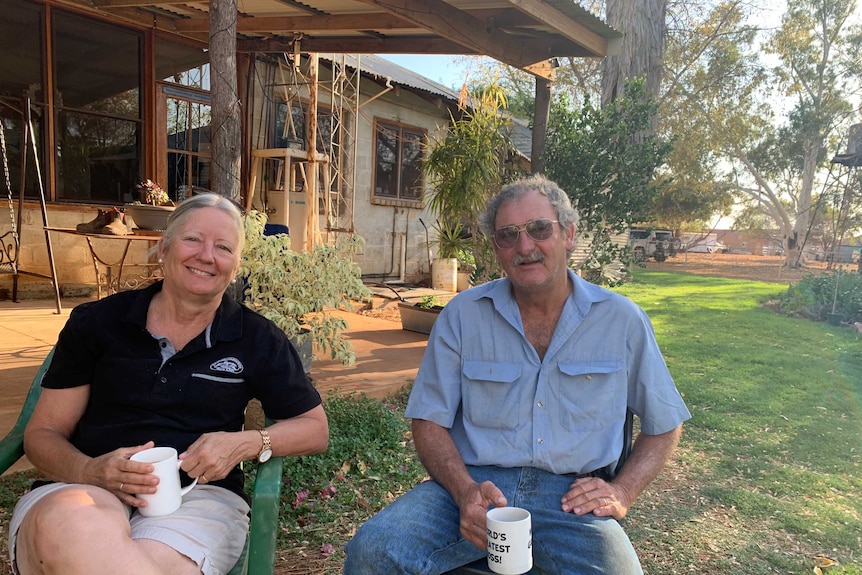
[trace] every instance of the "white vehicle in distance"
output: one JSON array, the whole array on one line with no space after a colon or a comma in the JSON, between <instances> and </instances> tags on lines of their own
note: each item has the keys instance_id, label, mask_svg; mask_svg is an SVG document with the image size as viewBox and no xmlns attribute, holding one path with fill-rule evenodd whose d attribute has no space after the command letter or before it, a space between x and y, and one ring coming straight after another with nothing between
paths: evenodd
<instances>
[{"instance_id":1,"label":"white vehicle in distance","mask_svg":"<svg viewBox=\"0 0 862 575\"><path fill-rule=\"evenodd\" d=\"M692 245L684 250L689 253L707 253L711 254L716 253L725 253L729 250L727 246L717 241L710 243L701 243Z\"/></svg>"},{"instance_id":2,"label":"white vehicle in distance","mask_svg":"<svg viewBox=\"0 0 862 575\"><path fill-rule=\"evenodd\" d=\"M652 257L658 262L665 261L668 257L672 257L678 252L679 240L673 237L672 231L663 229L637 228L630 229L628 244L637 260L642 261Z\"/></svg>"}]
</instances>

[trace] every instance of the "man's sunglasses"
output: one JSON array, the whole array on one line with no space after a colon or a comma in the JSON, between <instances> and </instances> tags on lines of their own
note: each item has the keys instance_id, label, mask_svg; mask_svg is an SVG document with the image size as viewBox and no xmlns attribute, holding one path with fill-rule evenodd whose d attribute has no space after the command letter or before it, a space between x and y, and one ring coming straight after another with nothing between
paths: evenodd
<instances>
[{"instance_id":1,"label":"man's sunglasses","mask_svg":"<svg viewBox=\"0 0 862 575\"><path fill-rule=\"evenodd\" d=\"M507 226L497 229L493 235L493 240L497 247L501 249L508 249L514 247L518 242L521 231L524 231L533 241L543 241L548 239L553 235L554 225L559 223L558 221L545 218L540 218L529 221L519 226L515 225Z\"/></svg>"}]
</instances>

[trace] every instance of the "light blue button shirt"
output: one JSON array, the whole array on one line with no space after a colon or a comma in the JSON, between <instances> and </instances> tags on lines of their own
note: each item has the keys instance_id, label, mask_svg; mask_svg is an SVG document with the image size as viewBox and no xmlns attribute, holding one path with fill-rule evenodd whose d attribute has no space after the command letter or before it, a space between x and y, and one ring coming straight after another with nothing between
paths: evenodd
<instances>
[{"instance_id":1,"label":"light blue button shirt","mask_svg":"<svg viewBox=\"0 0 862 575\"><path fill-rule=\"evenodd\" d=\"M628 407L640 418L642 432L653 435L668 432L691 417L663 360L647 315L629 299L578 278L570 269L569 276L575 287L567 300L543 361L525 337L520 313L507 278L483 284L459 294L449 302L436 320L406 410L406 417L428 420L448 429L466 464L508 467L535 467L559 474L590 472L617 463L623 444L623 422Z\"/></svg>"}]
</instances>

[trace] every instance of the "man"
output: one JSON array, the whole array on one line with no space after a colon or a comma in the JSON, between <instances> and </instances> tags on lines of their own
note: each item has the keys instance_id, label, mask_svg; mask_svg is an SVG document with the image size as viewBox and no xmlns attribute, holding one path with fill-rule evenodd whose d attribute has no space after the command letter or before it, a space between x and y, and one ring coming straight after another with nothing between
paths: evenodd
<instances>
[{"instance_id":1,"label":"man","mask_svg":"<svg viewBox=\"0 0 862 575\"><path fill-rule=\"evenodd\" d=\"M481 221L483 230L493 238L495 254L508 277L467 290L452 300L437 319L407 406L418 454L431 477L368 521L348 545L344 575L393 574L440 574L486 556L486 510L509 505L527 508L532 513L534 566L543 573L628 575L642 573L635 551L618 522L667 461L679 440L682 423L690 417L660 354L649 319L641 309L622 296L583 281L568 269L567 262L574 248L577 213L560 187L538 175L507 185L490 203ZM641 432L623 469L610 478L623 449L623 431L627 408L641 419Z\"/></svg>"}]
</instances>

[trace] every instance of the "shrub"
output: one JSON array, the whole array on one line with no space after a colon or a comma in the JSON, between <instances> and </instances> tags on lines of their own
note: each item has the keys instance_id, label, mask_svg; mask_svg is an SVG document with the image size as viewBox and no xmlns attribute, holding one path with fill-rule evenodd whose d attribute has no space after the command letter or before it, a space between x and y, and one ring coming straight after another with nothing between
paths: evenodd
<instances>
[{"instance_id":1,"label":"shrub","mask_svg":"<svg viewBox=\"0 0 862 575\"><path fill-rule=\"evenodd\" d=\"M310 336L319 350L329 351L331 358L340 360L345 364L352 364L355 358L352 346L342 333L348 323L342 318L329 312L336 309L351 310L353 301L363 301L370 298L371 292L363 283L359 266L352 261L363 241L359 236L343 238L334 245L317 245L305 253L294 252L290 246L290 238L285 234L265 235L266 215L252 210L244 219L246 239L240 272L246 285L243 295L244 303L272 321L298 346Z\"/></svg>"},{"instance_id":2,"label":"shrub","mask_svg":"<svg viewBox=\"0 0 862 575\"><path fill-rule=\"evenodd\" d=\"M786 292L779 297L782 312L789 315L804 317L818 321L825 320L827 315L833 312L834 302L834 313L842 315L844 321L853 322L862 321L862 275L838 270L817 275L807 274L796 284L791 284Z\"/></svg>"},{"instance_id":3,"label":"shrub","mask_svg":"<svg viewBox=\"0 0 862 575\"><path fill-rule=\"evenodd\" d=\"M409 421L402 415L407 393L403 391L398 395L383 401L356 394L329 396L324 403L330 426L330 444L325 452L306 456L285 458L279 536L287 548L305 547L323 554L338 553L352 532L377 511L422 480L426 473L415 455Z\"/></svg>"}]
</instances>

